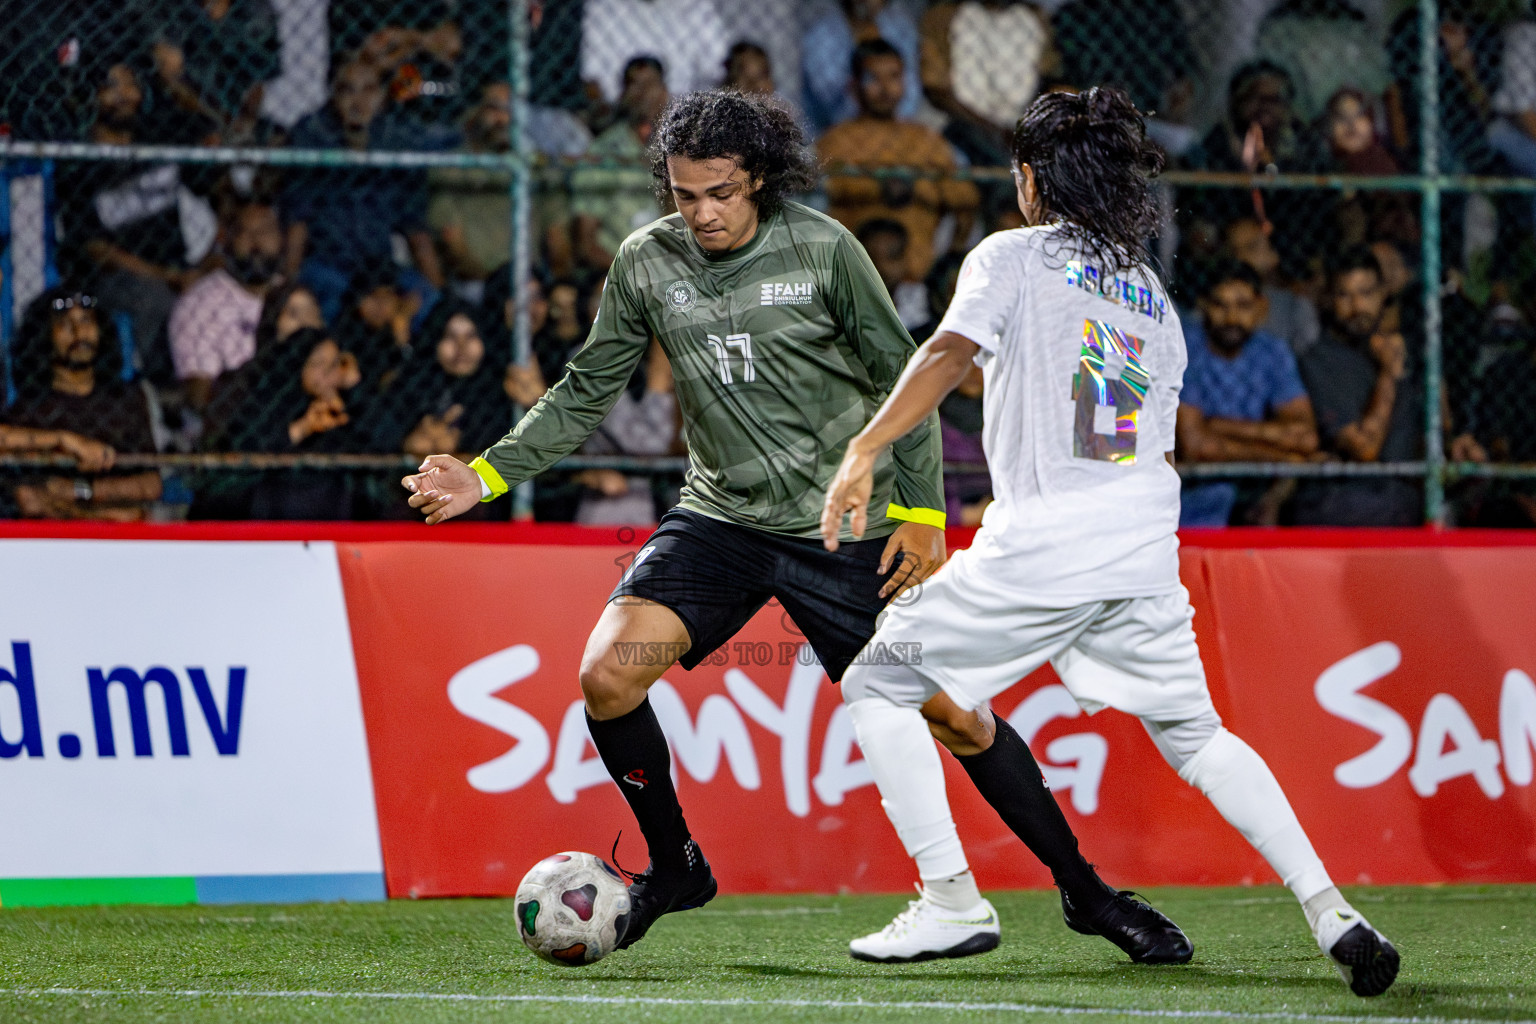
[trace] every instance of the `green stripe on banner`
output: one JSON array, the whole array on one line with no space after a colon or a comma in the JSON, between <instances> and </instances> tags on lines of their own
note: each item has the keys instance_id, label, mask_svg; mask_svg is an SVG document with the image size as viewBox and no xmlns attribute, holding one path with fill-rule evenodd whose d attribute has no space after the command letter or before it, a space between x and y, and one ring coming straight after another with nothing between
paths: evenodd
<instances>
[{"instance_id":1,"label":"green stripe on banner","mask_svg":"<svg viewBox=\"0 0 1536 1024\"><path fill-rule=\"evenodd\" d=\"M137 878L55 878L0 879L0 906L7 907L115 904L191 904L197 902L196 882L192 877L141 877Z\"/></svg>"}]
</instances>

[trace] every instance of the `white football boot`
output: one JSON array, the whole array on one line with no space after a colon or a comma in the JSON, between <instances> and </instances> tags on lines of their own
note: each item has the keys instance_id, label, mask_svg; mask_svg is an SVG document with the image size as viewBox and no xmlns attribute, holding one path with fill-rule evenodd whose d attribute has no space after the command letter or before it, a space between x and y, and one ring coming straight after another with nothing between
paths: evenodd
<instances>
[{"instance_id":1,"label":"white football boot","mask_svg":"<svg viewBox=\"0 0 1536 1024\"><path fill-rule=\"evenodd\" d=\"M1346 984L1354 994L1364 997L1381 995L1392 985L1399 971L1400 956L1390 942L1353 908L1330 909L1319 919L1315 933L1316 940L1323 953L1333 960Z\"/></svg>"},{"instance_id":2,"label":"white football boot","mask_svg":"<svg viewBox=\"0 0 1536 1024\"><path fill-rule=\"evenodd\" d=\"M920 898L909 903L907 908L881 931L850 941L850 955L856 960L885 963L906 963L942 958L957 958L987 952L997 947L1000 941L1000 928L997 913L985 898L969 909L959 913L938 907L920 888Z\"/></svg>"}]
</instances>

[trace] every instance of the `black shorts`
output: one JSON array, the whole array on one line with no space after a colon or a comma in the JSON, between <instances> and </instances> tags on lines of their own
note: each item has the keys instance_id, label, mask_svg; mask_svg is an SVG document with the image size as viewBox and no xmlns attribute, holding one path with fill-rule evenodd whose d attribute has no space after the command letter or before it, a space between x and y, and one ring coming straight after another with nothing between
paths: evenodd
<instances>
[{"instance_id":1,"label":"black shorts","mask_svg":"<svg viewBox=\"0 0 1536 1024\"><path fill-rule=\"evenodd\" d=\"M768 602L776 599L790 620L784 624L811 645L832 681L837 681L875 631L877 617L889 600L878 595L882 586L899 567L900 559L883 575L876 572L889 537L842 543L836 552L828 552L819 539L792 538L717 520L687 510L673 509L663 517L656 532L643 544L609 600L634 596L663 605L677 614L688 630L691 646L678 663L691 670L727 642Z\"/></svg>"}]
</instances>

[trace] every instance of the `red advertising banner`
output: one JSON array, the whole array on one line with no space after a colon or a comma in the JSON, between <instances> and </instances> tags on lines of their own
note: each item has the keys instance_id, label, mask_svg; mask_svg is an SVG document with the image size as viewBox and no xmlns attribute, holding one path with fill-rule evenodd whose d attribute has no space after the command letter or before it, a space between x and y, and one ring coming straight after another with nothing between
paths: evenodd
<instances>
[{"instance_id":1,"label":"red advertising banner","mask_svg":"<svg viewBox=\"0 0 1536 1024\"><path fill-rule=\"evenodd\" d=\"M1335 550L1205 551L1202 556L1215 599L1214 614L1230 697L1228 724L1263 753L1288 791L1299 815L1336 878L1380 883L1536 879L1536 792L1531 783L1536 724L1536 549L1417 549L1402 550Z\"/></svg>"},{"instance_id":2,"label":"red advertising banner","mask_svg":"<svg viewBox=\"0 0 1536 1024\"><path fill-rule=\"evenodd\" d=\"M1536 682L1536 546L1472 547L1411 534L1405 547L1185 547L1182 564L1213 694L1227 724L1269 760L1337 881L1536 880ZM339 545L374 774L389 895L510 895L528 866L552 851L583 848L607 856L621 828L618 858L634 870L644 865L644 844L587 738L576 675L587 635L637 542L497 544L445 528L429 543L367 539ZM835 688L803 652L792 622L770 605L713 659L691 672L670 670L651 695L674 749L674 772L689 820L726 891L899 891L915 876L881 808ZM1047 668L1018 684L994 704L1032 744L1090 859L1119 885L1269 881L1269 868L1161 759L1137 722L1112 710L1083 716ZM970 858L984 887L1037 887L1050 881L945 754L951 799Z\"/></svg>"}]
</instances>

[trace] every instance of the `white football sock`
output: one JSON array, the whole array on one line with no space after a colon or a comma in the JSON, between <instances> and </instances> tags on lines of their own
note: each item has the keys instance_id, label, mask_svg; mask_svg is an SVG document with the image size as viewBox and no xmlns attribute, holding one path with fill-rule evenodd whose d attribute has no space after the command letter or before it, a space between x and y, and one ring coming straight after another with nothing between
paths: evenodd
<instances>
[{"instance_id":1,"label":"white football sock","mask_svg":"<svg viewBox=\"0 0 1536 1024\"><path fill-rule=\"evenodd\" d=\"M981 902L982 898L972 872L968 870L962 874L940 879L923 879L923 888L931 902L944 909L957 912L963 912L971 909Z\"/></svg>"},{"instance_id":2,"label":"white football sock","mask_svg":"<svg viewBox=\"0 0 1536 1024\"><path fill-rule=\"evenodd\" d=\"M1318 924L1323 915L1332 910L1351 911L1352 907L1344 898L1336 887L1331 886L1323 891L1303 901L1303 910L1308 922L1309 928L1316 934L1318 930Z\"/></svg>"},{"instance_id":3,"label":"white football sock","mask_svg":"<svg viewBox=\"0 0 1536 1024\"><path fill-rule=\"evenodd\" d=\"M883 806L905 848L916 863L920 878L937 882L970 873L956 830L947 798L941 761L934 741L920 712L916 708L898 705L878 696L860 698L848 704L851 719L866 761L881 793ZM969 909L980 897L978 892L975 899L955 909Z\"/></svg>"},{"instance_id":4,"label":"white football sock","mask_svg":"<svg viewBox=\"0 0 1536 1024\"><path fill-rule=\"evenodd\" d=\"M1218 811L1262 855L1302 904L1334 886L1278 783L1263 759L1246 743L1223 728L1179 771L1179 776L1205 794Z\"/></svg>"}]
</instances>

